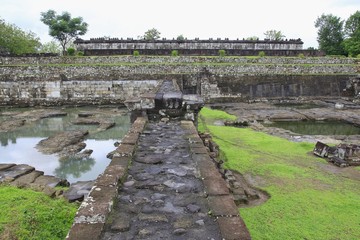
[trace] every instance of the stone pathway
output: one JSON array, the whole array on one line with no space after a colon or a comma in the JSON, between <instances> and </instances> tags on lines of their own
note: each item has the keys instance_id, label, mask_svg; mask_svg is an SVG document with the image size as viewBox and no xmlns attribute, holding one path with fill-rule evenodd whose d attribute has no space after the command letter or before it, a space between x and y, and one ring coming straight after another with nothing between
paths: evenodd
<instances>
[{"instance_id":1,"label":"stone pathway","mask_svg":"<svg viewBox=\"0 0 360 240\"><path fill-rule=\"evenodd\" d=\"M136 154L128 171L128 175L118 196L118 201L110 215L109 220L105 226L102 239L221 239L219 227L217 222L210 209L202 180L196 163L193 159L190 152L189 139L185 137L186 130L181 125L180 121L164 123L148 123L146 128L140 136Z\"/></svg>"}]
</instances>

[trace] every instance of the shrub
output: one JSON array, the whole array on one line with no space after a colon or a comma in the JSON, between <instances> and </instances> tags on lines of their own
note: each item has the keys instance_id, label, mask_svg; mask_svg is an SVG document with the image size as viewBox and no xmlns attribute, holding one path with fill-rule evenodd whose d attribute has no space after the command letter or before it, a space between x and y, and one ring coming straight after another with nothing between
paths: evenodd
<instances>
[{"instance_id":1,"label":"shrub","mask_svg":"<svg viewBox=\"0 0 360 240\"><path fill-rule=\"evenodd\" d=\"M360 59L360 54L359 54L355 57L358 58Z\"/></svg>"},{"instance_id":2,"label":"shrub","mask_svg":"<svg viewBox=\"0 0 360 240\"><path fill-rule=\"evenodd\" d=\"M222 50L217 51L219 52L219 56L222 57L224 57L226 55L226 51L222 49Z\"/></svg>"},{"instance_id":3,"label":"shrub","mask_svg":"<svg viewBox=\"0 0 360 240\"><path fill-rule=\"evenodd\" d=\"M68 48L67 50L67 54L70 56L74 56L76 51L74 48Z\"/></svg>"},{"instance_id":4,"label":"shrub","mask_svg":"<svg viewBox=\"0 0 360 240\"><path fill-rule=\"evenodd\" d=\"M301 58L305 58L304 54L302 53L301 53L297 55L299 56L297 57Z\"/></svg>"},{"instance_id":5,"label":"shrub","mask_svg":"<svg viewBox=\"0 0 360 240\"><path fill-rule=\"evenodd\" d=\"M78 56L84 56L84 52L82 51L77 51L76 54Z\"/></svg>"},{"instance_id":6,"label":"shrub","mask_svg":"<svg viewBox=\"0 0 360 240\"><path fill-rule=\"evenodd\" d=\"M171 56L178 56L179 54L178 55L178 50L172 50L171 52Z\"/></svg>"},{"instance_id":7,"label":"shrub","mask_svg":"<svg viewBox=\"0 0 360 240\"><path fill-rule=\"evenodd\" d=\"M259 57L265 57L266 55L264 51L260 51L258 54Z\"/></svg>"},{"instance_id":8,"label":"shrub","mask_svg":"<svg viewBox=\"0 0 360 240\"><path fill-rule=\"evenodd\" d=\"M133 52L133 56L139 56L140 54L138 50L134 50Z\"/></svg>"}]
</instances>

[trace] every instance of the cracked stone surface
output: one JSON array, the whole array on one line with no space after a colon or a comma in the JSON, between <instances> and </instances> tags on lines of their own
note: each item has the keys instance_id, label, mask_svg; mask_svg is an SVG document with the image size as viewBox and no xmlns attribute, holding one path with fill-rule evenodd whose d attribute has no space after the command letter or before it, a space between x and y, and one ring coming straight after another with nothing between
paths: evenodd
<instances>
[{"instance_id":1,"label":"cracked stone surface","mask_svg":"<svg viewBox=\"0 0 360 240\"><path fill-rule=\"evenodd\" d=\"M140 136L138 149L130 167L127 178L119 192L116 203L103 232L102 239L212 239L216 240L221 238L218 224L213 216L208 215L209 209L208 202L204 193L204 188L195 161L191 158L189 143L185 136L185 130L181 127L180 122L171 122L165 123L148 123L144 133Z\"/></svg>"}]
</instances>

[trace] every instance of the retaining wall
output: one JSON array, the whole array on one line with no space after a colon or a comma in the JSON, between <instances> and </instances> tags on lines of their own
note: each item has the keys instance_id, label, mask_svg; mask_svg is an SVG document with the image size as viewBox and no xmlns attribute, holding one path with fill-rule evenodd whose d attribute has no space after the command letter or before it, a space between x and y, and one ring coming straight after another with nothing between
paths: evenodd
<instances>
[{"instance_id":1,"label":"retaining wall","mask_svg":"<svg viewBox=\"0 0 360 240\"><path fill-rule=\"evenodd\" d=\"M275 58L271 57L259 58L231 57L148 57L119 56L121 57L88 57L74 58L46 57L0 58L0 105L58 105L69 104L73 105L88 104L120 104L128 99L137 97L144 93L155 92L159 82L166 79L177 81L185 93L198 93L208 101L223 99L247 99L277 97L328 96L340 97L348 79L357 75L359 71L359 66L355 59L347 58Z\"/></svg>"}]
</instances>

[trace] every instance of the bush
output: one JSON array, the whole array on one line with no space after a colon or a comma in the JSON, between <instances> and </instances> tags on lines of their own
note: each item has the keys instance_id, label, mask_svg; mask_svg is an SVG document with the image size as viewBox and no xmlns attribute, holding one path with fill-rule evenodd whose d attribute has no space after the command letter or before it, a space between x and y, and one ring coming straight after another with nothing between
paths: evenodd
<instances>
[{"instance_id":1,"label":"bush","mask_svg":"<svg viewBox=\"0 0 360 240\"><path fill-rule=\"evenodd\" d=\"M222 57L224 57L226 55L226 51L224 50L219 50L218 53L219 51L219 56Z\"/></svg>"},{"instance_id":2,"label":"bush","mask_svg":"<svg viewBox=\"0 0 360 240\"><path fill-rule=\"evenodd\" d=\"M133 56L139 56L140 54L138 50L134 50L133 52Z\"/></svg>"},{"instance_id":3,"label":"bush","mask_svg":"<svg viewBox=\"0 0 360 240\"><path fill-rule=\"evenodd\" d=\"M259 57L265 57L266 55L264 51L260 51L258 54Z\"/></svg>"},{"instance_id":4,"label":"bush","mask_svg":"<svg viewBox=\"0 0 360 240\"><path fill-rule=\"evenodd\" d=\"M299 56L297 57L301 58L305 58L304 54L302 53L301 53L297 55Z\"/></svg>"},{"instance_id":5,"label":"bush","mask_svg":"<svg viewBox=\"0 0 360 240\"><path fill-rule=\"evenodd\" d=\"M84 52L80 51L77 51L76 54L78 56L84 56Z\"/></svg>"},{"instance_id":6,"label":"bush","mask_svg":"<svg viewBox=\"0 0 360 240\"><path fill-rule=\"evenodd\" d=\"M70 56L75 56L75 54L76 50L73 48L68 48L67 50L67 54Z\"/></svg>"},{"instance_id":7,"label":"bush","mask_svg":"<svg viewBox=\"0 0 360 240\"><path fill-rule=\"evenodd\" d=\"M360 59L360 54L359 54L355 57L358 58Z\"/></svg>"},{"instance_id":8,"label":"bush","mask_svg":"<svg viewBox=\"0 0 360 240\"><path fill-rule=\"evenodd\" d=\"M178 50L172 50L171 52L171 56L178 56L179 54L178 55Z\"/></svg>"}]
</instances>

